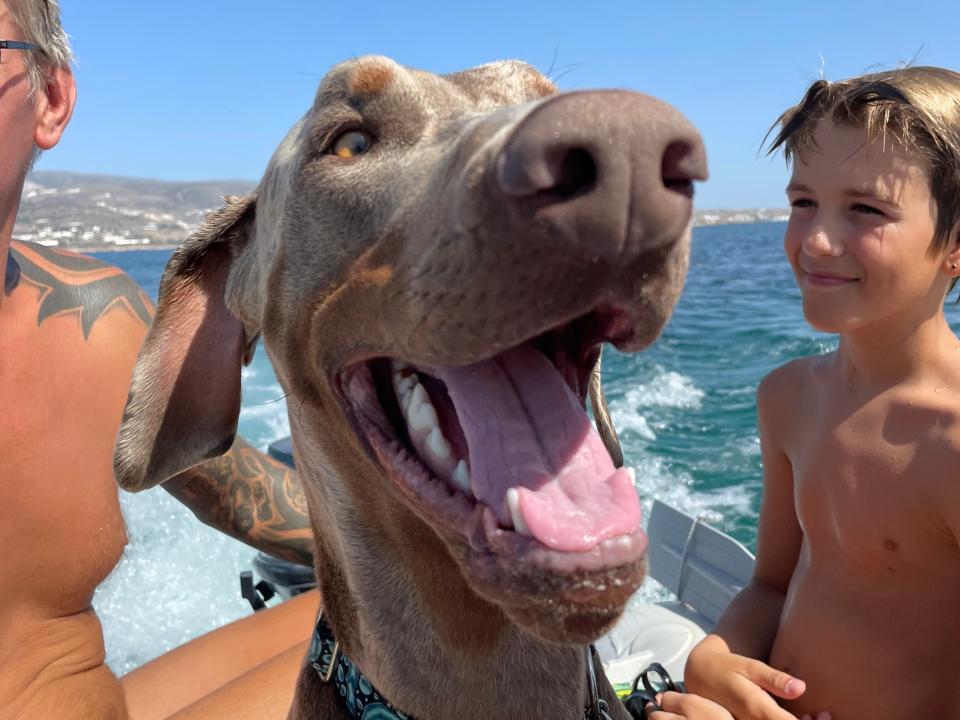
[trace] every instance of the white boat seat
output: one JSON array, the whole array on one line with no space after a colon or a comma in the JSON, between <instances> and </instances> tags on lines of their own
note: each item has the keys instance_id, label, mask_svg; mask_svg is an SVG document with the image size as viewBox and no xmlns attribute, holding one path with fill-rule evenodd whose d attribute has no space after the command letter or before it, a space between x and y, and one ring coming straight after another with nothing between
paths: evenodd
<instances>
[{"instance_id":1,"label":"white boat seat","mask_svg":"<svg viewBox=\"0 0 960 720\"><path fill-rule=\"evenodd\" d=\"M752 575L755 558L746 547L728 535L661 502L654 501L647 532L649 540L649 576L676 595L680 602L696 611L712 627L720 617L732 598L748 583Z\"/></svg>"},{"instance_id":2,"label":"white boat seat","mask_svg":"<svg viewBox=\"0 0 960 720\"><path fill-rule=\"evenodd\" d=\"M705 634L702 627L668 604L646 604L628 608L623 617L608 634L599 639L595 644L608 678L612 684L630 683L636 675L654 661L663 665L674 679L681 679L686 658L692 648Z\"/></svg>"},{"instance_id":3,"label":"white boat seat","mask_svg":"<svg viewBox=\"0 0 960 720\"><path fill-rule=\"evenodd\" d=\"M613 684L628 683L651 662L663 664L674 680L682 680L685 661L692 647L710 631L730 601L751 578L755 557L740 543L728 535L661 502L654 500L647 531L649 542L649 576L674 594L679 599L668 602L631 606L610 633L599 639L596 645L607 675Z\"/></svg>"}]
</instances>

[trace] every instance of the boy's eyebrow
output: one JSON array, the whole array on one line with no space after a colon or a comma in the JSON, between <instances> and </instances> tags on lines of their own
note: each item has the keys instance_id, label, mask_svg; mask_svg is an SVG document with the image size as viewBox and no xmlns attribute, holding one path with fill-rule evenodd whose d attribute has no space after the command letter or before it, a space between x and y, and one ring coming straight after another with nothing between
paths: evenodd
<instances>
[{"instance_id":1,"label":"boy's eyebrow","mask_svg":"<svg viewBox=\"0 0 960 720\"><path fill-rule=\"evenodd\" d=\"M843 195L854 198L872 200L880 202L892 207L900 208L899 203L887 195L879 193L875 190L861 189L849 189L845 191Z\"/></svg>"},{"instance_id":2,"label":"boy's eyebrow","mask_svg":"<svg viewBox=\"0 0 960 720\"><path fill-rule=\"evenodd\" d=\"M852 188L843 191L843 195L847 197L877 201L895 208L900 208L899 203L876 190ZM795 192L802 193L813 193L810 187L802 183L797 183L791 182L786 189L787 193Z\"/></svg>"}]
</instances>

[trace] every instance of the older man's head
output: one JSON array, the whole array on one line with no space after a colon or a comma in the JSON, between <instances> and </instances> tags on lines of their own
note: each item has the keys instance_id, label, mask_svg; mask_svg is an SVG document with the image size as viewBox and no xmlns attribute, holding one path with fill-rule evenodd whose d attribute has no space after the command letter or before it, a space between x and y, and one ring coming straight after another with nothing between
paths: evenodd
<instances>
[{"instance_id":1,"label":"older man's head","mask_svg":"<svg viewBox=\"0 0 960 720\"><path fill-rule=\"evenodd\" d=\"M70 67L71 53L60 22L58 3L54 0L0 0L0 40L28 43L27 47L0 48L0 248L5 247L9 241L23 183L37 152L53 147L59 140L71 116L76 96L74 81Z\"/></svg>"}]
</instances>

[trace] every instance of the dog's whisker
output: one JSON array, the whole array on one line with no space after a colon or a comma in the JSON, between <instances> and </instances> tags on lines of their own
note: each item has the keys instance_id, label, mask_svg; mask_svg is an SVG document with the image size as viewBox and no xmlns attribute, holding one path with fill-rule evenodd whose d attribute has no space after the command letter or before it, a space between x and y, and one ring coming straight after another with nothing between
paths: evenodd
<instances>
[{"instance_id":1,"label":"dog's whisker","mask_svg":"<svg viewBox=\"0 0 960 720\"><path fill-rule=\"evenodd\" d=\"M554 51L553 57L550 65L548 69L545 74L546 78L551 78L553 72L555 68L558 57L559 51L559 46L555 46Z\"/></svg>"},{"instance_id":2,"label":"dog's whisker","mask_svg":"<svg viewBox=\"0 0 960 720\"><path fill-rule=\"evenodd\" d=\"M585 63L582 62L575 62L571 63L568 63L554 67L552 72L562 72L558 77L562 77L563 71L568 72L579 67ZM551 76L550 79L554 80L557 79Z\"/></svg>"},{"instance_id":3,"label":"dog's whisker","mask_svg":"<svg viewBox=\"0 0 960 720\"><path fill-rule=\"evenodd\" d=\"M264 406L269 405L286 400L292 393L288 392L280 397L272 400L265 401L261 403L254 403L253 406Z\"/></svg>"},{"instance_id":4,"label":"dog's whisker","mask_svg":"<svg viewBox=\"0 0 960 720\"><path fill-rule=\"evenodd\" d=\"M555 84L558 84L560 80L570 73L584 65L584 63L576 63L569 65L565 71L561 73L555 78L551 78Z\"/></svg>"}]
</instances>

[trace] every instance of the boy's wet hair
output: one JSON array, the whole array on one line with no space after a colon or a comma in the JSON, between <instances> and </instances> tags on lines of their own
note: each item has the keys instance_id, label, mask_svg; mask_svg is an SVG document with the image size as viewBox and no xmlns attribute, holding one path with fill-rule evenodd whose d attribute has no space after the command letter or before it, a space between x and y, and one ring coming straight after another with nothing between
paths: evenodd
<instances>
[{"instance_id":1,"label":"boy's wet hair","mask_svg":"<svg viewBox=\"0 0 960 720\"><path fill-rule=\"evenodd\" d=\"M768 134L779 127L779 131L769 146L768 155L782 149L788 163L813 144L813 132L819 120L827 118L836 123L865 129L868 140L897 141L910 153L922 158L927 167L931 193L937 208L936 228L930 251L935 254L947 248L952 228L960 221L960 73L941 68L917 66L870 74L835 82L820 80L811 85L800 103L784 112L773 125Z\"/></svg>"}]
</instances>

